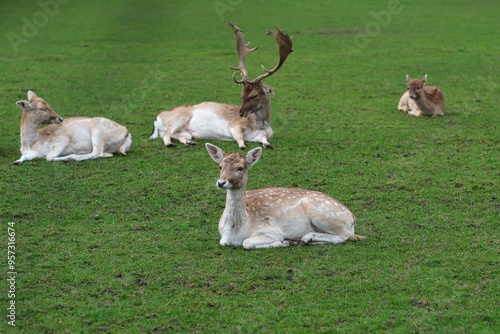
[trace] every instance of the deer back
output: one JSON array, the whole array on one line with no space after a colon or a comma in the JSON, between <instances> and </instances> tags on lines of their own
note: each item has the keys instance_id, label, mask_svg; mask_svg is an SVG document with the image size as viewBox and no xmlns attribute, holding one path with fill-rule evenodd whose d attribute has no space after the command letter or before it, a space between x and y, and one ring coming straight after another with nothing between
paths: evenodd
<instances>
[{"instance_id":1,"label":"deer back","mask_svg":"<svg viewBox=\"0 0 500 334\"><path fill-rule=\"evenodd\" d=\"M433 86L425 86L424 89L424 93L425 99L433 108L431 109L439 110L443 110L444 112L444 108L445 102L444 95L441 90L437 87Z\"/></svg>"}]
</instances>

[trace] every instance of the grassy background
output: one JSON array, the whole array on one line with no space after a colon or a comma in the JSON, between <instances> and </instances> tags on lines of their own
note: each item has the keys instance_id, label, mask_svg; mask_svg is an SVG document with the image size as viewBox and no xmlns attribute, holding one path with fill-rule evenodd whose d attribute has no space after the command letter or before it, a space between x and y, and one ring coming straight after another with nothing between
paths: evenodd
<instances>
[{"instance_id":1,"label":"grassy background","mask_svg":"<svg viewBox=\"0 0 500 334\"><path fill-rule=\"evenodd\" d=\"M289 333L294 332L493 333L499 325L499 180L500 152L498 98L500 40L498 36L499 1L402 1L386 22L378 23L372 14L387 10L392 1L318 1L300 4L287 1L108 1L67 1L48 15L37 1L4 0L0 6L0 181L0 245L6 254L8 222L16 222L16 332L36 333L121 332L260 332ZM233 33L227 23L235 19L252 45L261 47L247 60L250 76L258 76L260 63L273 66L277 58L275 42L264 33L276 24L293 36L295 50L279 72L265 81L275 89L272 118L274 151L266 151L251 173L249 187L294 186L323 191L346 203L359 219L356 232L369 238L334 246L296 247L248 252L240 248L220 247L217 223L224 207L224 193L215 188L218 170L202 146L165 149L161 140L148 141L156 113L181 104L208 100L239 104L239 87L232 82L229 66L237 64ZM105 116L127 126L134 136L129 156L91 161L62 163L35 160L16 167L9 165L20 157L19 126L21 111L14 102L25 98L27 89L32 89L63 116ZM397 112L397 101L405 89L405 74L415 77L429 74L429 84L439 86L447 97L446 116L437 119L417 118ZM7 281L2 279L1 310L7 315ZM238 148L235 142L214 142L230 153ZM12 330L1 311L0 333ZM30 32L25 24L34 20L40 25ZM23 40L13 46L12 34ZM5 258L1 270L8 272Z\"/></svg>"}]
</instances>

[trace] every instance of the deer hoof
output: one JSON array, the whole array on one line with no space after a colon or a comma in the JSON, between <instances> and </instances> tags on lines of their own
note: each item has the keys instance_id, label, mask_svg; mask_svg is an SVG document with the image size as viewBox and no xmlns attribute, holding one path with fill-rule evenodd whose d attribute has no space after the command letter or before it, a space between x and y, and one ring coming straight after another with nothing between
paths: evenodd
<instances>
[{"instance_id":1,"label":"deer hoof","mask_svg":"<svg viewBox=\"0 0 500 334\"><path fill-rule=\"evenodd\" d=\"M312 240L312 237L307 235L303 237L300 242L300 245L304 246L309 245Z\"/></svg>"},{"instance_id":2,"label":"deer hoof","mask_svg":"<svg viewBox=\"0 0 500 334\"><path fill-rule=\"evenodd\" d=\"M273 150L274 148L271 144L267 143L268 144L264 144L263 147L267 149Z\"/></svg>"},{"instance_id":3,"label":"deer hoof","mask_svg":"<svg viewBox=\"0 0 500 334\"><path fill-rule=\"evenodd\" d=\"M186 145L191 146L195 146L198 144L196 142L192 141L188 141L187 140Z\"/></svg>"},{"instance_id":4,"label":"deer hoof","mask_svg":"<svg viewBox=\"0 0 500 334\"><path fill-rule=\"evenodd\" d=\"M175 146L174 145L173 143L168 143L170 144L166 144L165 146L170 148Z\"/></svg>"},{"instance_id":5,"label":"deer hoof","mask_svg":"<svg viewBox=\"0 0 500 334\"><path fill-rule=\"evenodd\" d=\"M245 146L240 146L239 148L242 150L246 150L248 148Z\"/></svg>"}]
</instances>

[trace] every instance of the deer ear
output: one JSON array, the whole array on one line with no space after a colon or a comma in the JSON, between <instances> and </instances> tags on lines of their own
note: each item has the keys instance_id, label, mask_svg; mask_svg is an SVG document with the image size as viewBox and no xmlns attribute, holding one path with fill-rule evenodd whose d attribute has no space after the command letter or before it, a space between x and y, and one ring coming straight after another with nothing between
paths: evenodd
<instances>
[{"instance_id":1,"label":"deer ear","mask_svg":"<svg viewBox=\"0 0 500 334\"><path fill-rule=\"evenodd\" d=\"M265 85L264 89L263 87L264 92L268 94L273 94L274 96L274 89L272 87Z\"/></svg>"},{"instance_id":2,"label":"deer ear","mask_svg":"<svg viewBox=\"0 0 500 334\"><path fill-rule=\"evenodd\" d=\"M208 152L212 159L217 163L221 163L225 155L224 151L218 147L212 144L208 143L205 144L205 145Z\"/></svg>"},{"instance_id":3,"label":"deer ear","mask_svg":"<svg viewBox=\"0 0 500 334\"><path fill-rule=\"evenodd\" d=\"M28 100L30 100L37 97L37 96L33 91L29 90L27 96L28 94Z\"/></svg>"},{"instance_id":4,"label":"deer ear","mask_svg":"<svg viewBox=\"0 0 500 334\"><path fill-rule=\"evenodd\" d=\"M423 80L423 87L426 83L427 79L427 74L425 74Z\"/></svg>"},{"instance_id":5,"label":"deer ear","mask_svg":"<svg viewBox=\"0 0 500 334\"><path fill-rule=\"evenodd\" d=\"M249 165L249 168L256 164L260 158L261 157L262 149L261 147L257 147L248 152L246 158Z\"/></svg>"},{"instance_id":6,"label":"deer ear","mask_svg":"<svg viewBox=\"0 0 500 334\"><path fill-rule=\"evenodd\" d=\"M29 101L23 100L19 100L21 101L17 101L16 104L18 107L24 110L31 110L32 108L31 103L30 105Z\"/></svg>"}]
</instances>

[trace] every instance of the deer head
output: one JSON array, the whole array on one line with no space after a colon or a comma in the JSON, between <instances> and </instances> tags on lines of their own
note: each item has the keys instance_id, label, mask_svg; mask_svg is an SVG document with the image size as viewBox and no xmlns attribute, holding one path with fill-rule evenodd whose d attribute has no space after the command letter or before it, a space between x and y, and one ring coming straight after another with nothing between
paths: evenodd
<instances>
[{"instance_id":1,"label":"deer head","mask_svg":"<svg viewBox=\"0 0 500 334\"><path fill-rule=\"evenodd\" d=\"M38 97L31 89L28 93L28 100L22 100L15 103L19 108L23 109L23 113L22 120L30 119L33 123L38 125L43 124L58 124L62 122L63 118L56 113L43 99Z\"/></svg>"},{"instance_id":2,"label":"deer head","mask_svg":"<svg viewBox=\"0 0 500 334\"><path fill-rule=\"evenodd\" d=\"M292 51L292 44L291 37L287 34L283 32L276 26L278 32L269 31L267 34L273 36L278 44L280 57L278 64L273 68L268 70L263 67L264 73L252 80L249 79L247 70L244 65L244 61L246 56L258 48L256 47L250 49L245 41L241 30L234 22L230 24L236 36L236 41L239 58L239 65L230 68L241 73L241 79L237 80L234 73L233 78L236 83L243 85L241 94L242 98L242 105L239 114L242 117L246 117L251 113L263 108L269 104L269 99L268 94L273 92L272 88L264 84L262 80L278 71Z\"/></svg>"},{"instance_id":3,"label":"deer head","mask_svg":"<svg viewBox=\"0 0 500 334\"><path fill-rule=\"evenodd\" d=\"M248 170L261 158L262 148L259 147L255 148L248 152L246 157L239 153L226 154L222 149L210 143L206 143L206 148L209 154L214 161L219 164L220 172L220 176L216 184L217 187L221 189L237 189L246 188L248 174Z\"/></svg>"},{"instance_id":4,"label":"deer head","mask_svg":"<svg viewBox=\"0 0 500 334\"><path fill-rule=\"evenodd\" d=\"M410 98L416 100L420 98L421 94L427 80L427 75L426 73L423 79L411 79L408 74L406 77L407 85L409 93Z\"/></svg>"}]
</instances>

